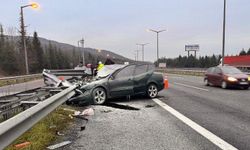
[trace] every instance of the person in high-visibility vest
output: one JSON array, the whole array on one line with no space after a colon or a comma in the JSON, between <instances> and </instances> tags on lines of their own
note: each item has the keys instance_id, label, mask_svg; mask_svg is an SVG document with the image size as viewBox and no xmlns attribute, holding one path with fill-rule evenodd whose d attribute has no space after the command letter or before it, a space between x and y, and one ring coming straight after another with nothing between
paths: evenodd
<instances>
[{"instance_id":1,"label":"person in high-visibility vest","mask_svg":"<svg viewBox=\"0 0 250 150\"><path fill-rule=\"evenodd\" d=\"M97 69L97 71L101 70L104 66L104 64L100 61L99 61Z\"/></svg>"}]
</instances>

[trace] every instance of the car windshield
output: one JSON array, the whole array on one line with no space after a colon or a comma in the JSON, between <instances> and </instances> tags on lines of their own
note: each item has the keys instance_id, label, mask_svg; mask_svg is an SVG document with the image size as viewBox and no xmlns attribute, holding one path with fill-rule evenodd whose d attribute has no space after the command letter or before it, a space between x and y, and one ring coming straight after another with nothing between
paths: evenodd
<instances>
[{"instance_id":1,"label":"car windshield","mask_svg":"<svg viewBox=\"0 0 250 150\"><path fill-rule=\"evenodd\" d=\"M113 65L105 65L99 72L98 70L97 77L100 78L104 78L111 74L117 70L124 67L126 65L120 65L117 64Z\"/></svg>"},{"instance_id":2,"label":"car windshield","mask_svg":"<svg viewBox=\"0 0 250 150\"><path fill-rule=\"evenodd\" d=\"M223 73L228 74L241 74L242 72L238 69L234 67L224 67L222 68L223 72Z\"/></svg>"}]
</instances>

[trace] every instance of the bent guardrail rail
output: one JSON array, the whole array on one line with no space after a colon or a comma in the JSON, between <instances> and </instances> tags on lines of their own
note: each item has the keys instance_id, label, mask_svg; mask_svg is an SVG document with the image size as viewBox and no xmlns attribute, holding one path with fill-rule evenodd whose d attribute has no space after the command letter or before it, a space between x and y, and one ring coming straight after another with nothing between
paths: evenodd
<instances>
[{"instance_id":1,"label":"bent guardrail rail","mask_svg":"<svg viewBox=\"0 0 250 150\"><path fill-rule=\"evenodd\" d=\"M9 119L4 122L0 123L0 149L4 148L10 144L17 138L29 129L35 124L54 110L68 99L74 95L75 94L74 90L77 86L73 85L59 93L41 102L36 105L17 115Z\"/></svg>"},{"instance_id":2,"label":"bent guardrail rail","mask_svg":"<svg viewBox=\"0 0 250 150\"><path fill-rule=\"evenodd\" d=\"M31 74L31 75L15 76L10 77L6 77L0 78L0 86L8 85L13 84L21 83L29 81L36 79L42 78L42 74Z\"/></svg>"}]
</instances>

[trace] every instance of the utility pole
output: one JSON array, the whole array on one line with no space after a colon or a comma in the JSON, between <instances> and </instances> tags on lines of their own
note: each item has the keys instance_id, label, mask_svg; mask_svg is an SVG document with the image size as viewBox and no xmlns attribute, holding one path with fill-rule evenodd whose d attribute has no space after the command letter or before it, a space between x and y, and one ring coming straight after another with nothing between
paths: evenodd
<instances>
[{"instance_id":1,"label":"utility pole","mask_svg":"<svg viewBox=\"0 0 250 150\"><path fill-rule=\"evenodd\" d=\"M223 21L223 32L222 47L222 66L224 66L224 62L225 48L225 34L226 20L226 0L224 0L224 6Z\"/></svg>"},{"instance_id":2,"label":"utility pole","mask_svg":"<svg viewBox=\"0 0 250 150\"><path fill-rule=\"evenodd\" d=\"M29 70L28 59L27 49L26 42L26 34L24 20L23 9L27 7L31 7L35 9L39 7L37 3L33 3L19 7L21 8L20 17L21 24L20 28L21 26L21 30L20 33L21 31L22 46L24 52L25 62L26 74L29 74Z\"/></svg>"},{"instance_id":3,"label":"utility pole","mask_svg":"<svg viewBox=\"0 0 250 150\"><path fill-rule=\"evenodd\" d=\"M144 46L150 43L145 43L141 44L136 44L142 46L142 61L144 61Z\"/></svg>"},{"instance_id":4,"label":"utility pole","mask_svg":"<svg viewBox=\"0 0 250 150\"><path fill-rule=\"evenodd\" d=\"M22 46L24 53L25 60L25 64L26 74L29 74L29 70L28 59L27 53L26 40L25 35L26 35L24 22L23 11L24 6L21 6L21 14L20 12L21 18L21 32Z\"/></svg>"}]
</instances>

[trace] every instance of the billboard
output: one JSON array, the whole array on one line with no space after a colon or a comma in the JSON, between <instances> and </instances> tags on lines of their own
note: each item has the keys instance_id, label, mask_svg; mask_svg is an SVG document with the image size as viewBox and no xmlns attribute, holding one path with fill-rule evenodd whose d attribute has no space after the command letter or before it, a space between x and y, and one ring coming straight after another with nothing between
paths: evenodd
<instances>
[{"instance_id":1,"label":"billboard","mask_svg":"<svg viewBox=\"0 0 250 150\"><path fill-rule=\"evenodd\" d=\"M159 63L159 68L166 68L166 63Z\"/></svg>"},{"instance_id":2,"label":"billboard","mask_svg":"<svg viewBox=\"0 0 250 150\"><path fill-rule=\"evenodd\" d=\"M197 44L193 44L195 45L185 45L185 51L199 51L199 45Z\"/></svg>"}]
</instances>

